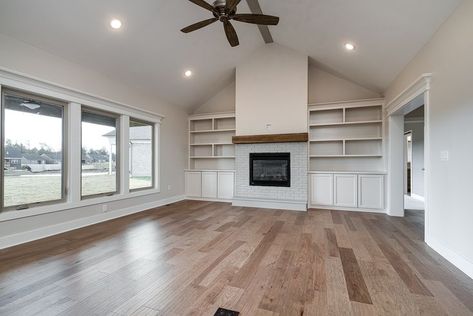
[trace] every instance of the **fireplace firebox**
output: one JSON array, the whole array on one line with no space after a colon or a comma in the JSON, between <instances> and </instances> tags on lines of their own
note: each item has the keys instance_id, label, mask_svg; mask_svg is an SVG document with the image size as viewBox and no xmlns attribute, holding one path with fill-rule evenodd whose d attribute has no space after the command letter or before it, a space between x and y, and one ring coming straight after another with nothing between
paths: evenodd
<instances>
[{"instance_id":1,"label":"fireplace firebox","mask_svg":"<svg viewBox=\"0 0 473 316\"><path fill-rule=\"evenodd\" d=\"M290 153L250 153L250 186L262 186L285 187L291 187L290 178Z\"/></svg>"}]
</instances>

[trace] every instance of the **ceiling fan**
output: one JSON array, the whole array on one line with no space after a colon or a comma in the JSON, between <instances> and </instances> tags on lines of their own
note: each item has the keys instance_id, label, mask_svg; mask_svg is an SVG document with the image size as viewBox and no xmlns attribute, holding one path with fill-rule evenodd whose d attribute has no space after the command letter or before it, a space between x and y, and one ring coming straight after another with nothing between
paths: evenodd
<instances>
[{"instance_id":1,"label":"ceiling fan","mask_svg":"<svg viewBox=\"0 0 473 316\"><path fill-rule=\"evenodd\" d=\"M187 33L200 29L213 23L219 21L223 23L225 33L231 46L234 47L239 45L239 40L236 32L230 21L233 20L240 22L262 25L277 25L279 22L279 17L261 14L237 14L237 6L241 0L216 0L212 5L203 0L188 0L193 3L209 11L213 14L213 18L201 21L184 28L180 31Z\"/></svg>"}]
</instances>

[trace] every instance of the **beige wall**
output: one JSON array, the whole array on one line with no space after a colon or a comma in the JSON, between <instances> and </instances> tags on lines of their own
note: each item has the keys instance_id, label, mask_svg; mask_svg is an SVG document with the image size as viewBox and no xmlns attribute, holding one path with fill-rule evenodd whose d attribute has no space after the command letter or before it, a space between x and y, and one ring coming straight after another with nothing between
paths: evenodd
<instances>
[{"instance_id":1,"label":"beige wall","mask_svg":"<svg viewBox=\"0 0 473 316\"><path fill-rule=\"evenodd\" d=\"M243 63L237 67L236 74L236 123L237 135L246 135L307 132L307 95L308 77L307 73L308 57L290 49L277 44L268 44L259 49ZM272 126L266 129L267 124Z\"/></svg>"},{"instance_id":2,"label":"beige wall","mask_svg":"<svg viewBox=\"0 0 473 316\"><path fill-rule=\"evenodd\" d=\"M233 81L222 90L213 96L207 101L193 112L195 114L213 113L224 112L230 112L235 111L235 81Z\"/></svg>"},{"instance_id":3,"label":"beige wall","mask_svg":"<svg viewBox=\"0 0 473 316\"><path fill-rule=\"evenodd\" d=\"M313 65L309 65L308 76L308 103L320 103L340 101L364 99L377 98L381 97L381 95L348 80L339 77L324 70L320 69ZM192 113L196 114L226 112L235 111L235 82L233 82L226 87L211 98Z\"/></svg>"},{"instance_id":4,"label":"beige wall","mask_svg":"<svg viewBox=\"0 0 473 316\"><path fill-rule=\"evenodd\" d=\"M430 149L428 153L431 165L431 180L426 186L430 208L426 214L426 241L444 255L459 265L473 277L473 229L473 206L471 198L473 183L473 82L472 78L473 64L473 1L465 0L438 31L431 40L406 67L386 92L387 103L411 84L423 73L433 73L430 97ZM440 161L440 151L449 151L449 161Z\"/></svg>"},{"instance_id":5,"label":"beige wall","mask_svg":"<svg viewBox=\"0 0 473 316\"><path fill-rule=\"evenodd\" d=\"M137 205L184 194L184 183L183 170L186 165L186 151L187 139L186 135L187 123L187 113L176 106L168 104L151 95L147 95L135 88L126 86L117 81L106 77L91 70L52 55L46 52L4 36L0 35L0 67L22 73L38 79L50 82L123 103L161 114L165 116L161 129L160 181L161 185L161 193L145 197L130 199L109 204L110 211L130 206ZM97 206L92 206L4 222L0 222L0 238L9 235L80 219L100 214L102 210Z\"/></svg>"},{"instance_id":6,"label":"beige wall","mask_svg":"<svg viewBox=\"0 0 473 316\"><path fill-rule=\"evenodd\" d=\"M381 97L381 95L357 84L337 76L318 68L313 65L309 65L309 77L308 98L309 104L351 100L377 98Z\"/></svg>"}]
</instances>

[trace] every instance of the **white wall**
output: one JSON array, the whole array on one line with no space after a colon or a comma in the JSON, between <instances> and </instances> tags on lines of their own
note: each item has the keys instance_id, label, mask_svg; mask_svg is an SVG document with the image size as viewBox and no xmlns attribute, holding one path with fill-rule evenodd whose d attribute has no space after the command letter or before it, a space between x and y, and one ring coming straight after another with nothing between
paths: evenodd
<instances>
[{"instance_id":1,"label":"white wall","mask_svg":"<svg viewBox=\"0 0 473 316\"><path fill-rule=\"evenodd\" d=\"M471 198L473 173L473 91L472 87L473 51L473 38L470 33L473 28L473 1L466 0L456 10L429 42L407 66L392 84L385 94L387 102L393 99L424 73L433 73L430 96L430 130L429 134L430 144L429 155L431 170L431 180L426 184L428 204L430 208L426 214L426 240L428 244L473 277L473 228L473 206ZM440 151L449 151L449 161L440 161Z\"/></svg>"},{"instance_id":2,"label":"white wall","mask_svg":"<svg viewBox=\"0 0 473 316\"><path fill-rule=\"evenodd\" d=\"M259 49L237 68L236 73L236 135L250 135L307 132L308 57L290 49L277 44L268 44ZM267 124L272 124L270 129L265 128Z\"/></svg>"},{"instance_id":3,"label":"white wall","mask_svg":"<svg viewBox=\"0 0 473 316\"><path fill-rule=\"evenodd\" d=\"M411 193L421 197L424 197L424 134L424 121L418 121L410 122L405 120L404 125L404 131L412 131L412 164L411 168L412 176L412 184Z\"/></svg>"},{"instance_id":4,"label":"white wall","mask_svg":"<svg viewBox=\"0 0 473 316\"><path fill-rule=\"evenodd\" d=\"M152 203L184 194L184 180L183 171L186 165L186 145L187 113L174 105L168 104L151 95L147 95L135 88L121 84L118 80L110 79L92 70L70 62L28 45L0 34L0 67L22 73L35 78L98 96L134 106L149 111L161 114L165 116L161 129L160 181L161 185L161 193L143 197L114 202L109 204L109 216L113 216L115 211L125 208L147 203ZM62 224L70 221L87 222L87 218L102 216L100 204L70 210L13 220L0 222L0 245L1 239L9 236L43 228L46 226Z\"/></svg>"}]
</instances>

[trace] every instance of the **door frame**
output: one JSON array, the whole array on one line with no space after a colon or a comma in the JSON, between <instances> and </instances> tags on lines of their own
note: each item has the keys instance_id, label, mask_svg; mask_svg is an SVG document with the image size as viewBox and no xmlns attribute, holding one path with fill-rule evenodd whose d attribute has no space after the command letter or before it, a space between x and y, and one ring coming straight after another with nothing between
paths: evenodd
<instances>
[{"instance_id":1,"label":"door frame","mask_svg":"<svg viewBox=\"0 0 473 316\"><path fill-rule=\"evenodd\" d=\"M385 115L388 123L387 131L389 139L387 149L388 189L387 215L393 216L404 217L404 153L403 149L404 145L404 115L421 105L418 103L423 102L425 113L424 118L425 122L424 127L424 163L425 171L424 175L425 191L425 239L429 234L430 185L431 174L430 165L430 95L432 74L426 73L421 76L389 103L387 105L385 109Z\"/></svg>"}]
</instances>

